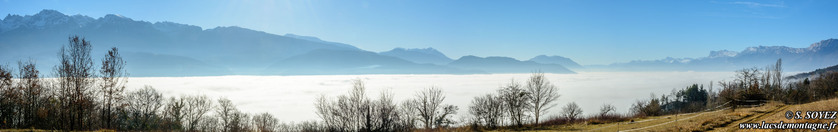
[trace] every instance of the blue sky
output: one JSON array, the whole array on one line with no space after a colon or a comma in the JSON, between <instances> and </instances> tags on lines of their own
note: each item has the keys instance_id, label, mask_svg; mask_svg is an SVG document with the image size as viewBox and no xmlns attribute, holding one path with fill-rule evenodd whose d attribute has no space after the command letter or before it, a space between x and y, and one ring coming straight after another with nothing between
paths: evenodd
<instances>
[{"instance_id":1,"label":"blue sky","mask_svg":"<svg viewBox=\"0 0 838 132\"><path fill-rule=\"evenodd\" d=\"M167 21L200 26L205 29L220 26L238 26L282 35L288 33L318 37L325 40L350 44L371 51L385 51L396 47L415 48L433 47L455 59L465 55L490 56L507 56L519 59L528 59L537 55L559 55L571 58L584 65L657 59L668 57L705 57L710 51L725 49L739 51L749 46L766 45L780 45L794 47L806 47L810 44L827 38L838 38L838 1L772 1L660 1L654 0L632 1L568 0L504 1L463 1L441 0L408 1L402 0L360 1L338 0L331 1L209 0L187 0L169 1L165 0L127 1L3 0L0 4L0 14L32 15L43 9L54 9L69 15L82 14L97 18L109 14L119 14L133 19L153 22Z\"/></svg>"}]
</instances>

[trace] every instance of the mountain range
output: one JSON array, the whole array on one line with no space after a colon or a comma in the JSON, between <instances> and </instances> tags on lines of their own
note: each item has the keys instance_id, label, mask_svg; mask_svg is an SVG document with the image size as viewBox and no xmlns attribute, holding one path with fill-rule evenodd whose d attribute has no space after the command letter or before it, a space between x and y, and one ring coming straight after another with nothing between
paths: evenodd
<instances>
[{"instance_id":1,"label":"mountain range","mask_svg":"<svg viewBox=\"0 0 838 132\"><path fill-rule=\"evenodd\" d=\"M477 69L482 71L486 71L492 73L521 73L534 72L539 71L549 73L575 73L561 65L557 64L545 64L539 63L532 61L520 61L513 58L505 57L486 57L468 56L464 56L448 64L450 66L460 68L466 68Z\"/></svg>"},{"instance_id":2,"label":"mountain range","mask_svg":"<svg viewBox=\"0 0 838 132\"><path fill-rule=\"evenodd\" d=\"M0 65L28 59L35 60L41 73L48 73L57 63L57 52L61 46L66 45L68 36L77 35L93 42L93 59L100 59L108 48L118 47L128 62L126 68L132 76L205 76L228 75L315 75L338 74L474 74L497 73L526 73L537 71L552 73L576 73L573 71L730 71L751 67L764 67L782 59L784 71L808 71L838 64L838 39L827 39L812 44L804 48L795 48L783 46L762 46L750 47L740 51L723 50L710 52L708 56L696 58L667 58L655 60L641 60L605 65L580 65L569 58L558 56L539 55L527 60L519 60L500 56L480 57L468 55L454 60L432 47L417 49L403 48L397 47L389 51L375 52L364 50L348 44L323 40L315 37L292 34L278 35L235 26L204 29L198 26L169 22L150 22L133 19L119 15L110 14L97 18L81 15L67 15L54 10L43 10L35 15L7 15L0 23Z\"/></svg>"},{"instance_id":3,"label":"mountain range","mask_svg":"<svg viewBox=\"0 0 838 132\"><path fill-rule=\"evenodd\" d=\"M394 48L393 50L378 53L382 55L395 57L418 63L426 63L431 64L444 65L449 63L453 61L453 60L437 50L432 48L416 49Z\"/></svg>"},{"instance_id":4,"label":"mountain range","mask_svg":"<svg viewBox=\"0 0 838 132\"><path fill-rule=\"evenodd\" d=\"M529 59L529 61L546 64L556 64L561 65L572 70L581 70L585 68L569 58L564 57L560 56L552 56L540 55L533 58Z\"/></svg>"},{"instance_id":5,"label":"mountain range","mask_svg":"<svg viewBox=\"0 0 838 132\"><path fill-rule=\"evenodd\" d=\"M795 48L784 46L762 46L750 47L738 52L725 50L715 51L711 51L709 55L705 57L695 58L675 58L669 57L657 60L641 60L624 63L615 63L607 66L587 67L589 68L634 71L649 71L670 70L687 71L685 70L700 71L731 71L744 68L755 67L761 68L769 65L773 65L778 59L782 59L783 67L784 71L809 71L838 64L838 39L827 39L812 44L808 47L804 48Z\"/></svg>"},{"instance_id":6,"label":"mountain range","mask_svg":"<svg viewBox=\"0 0 838 132\"><path fill-rule=\"evenodd\" d=\"M109 47L118 47L128 63L126 67L131 76L203 76L226 75L312 75L335 74L471 74L496 73L500 71L450 65L455 61L433 48L414 49L396 48L392 50L378 53L364 50L348 44L325 41L315 37L291 34L279 35L234 26L206 29L196 26L171 22L150 22L133 19L119 15L110 14L97 18L81 15L67 15L54 10L43 10L35 15L7 15L0 23L0 64L7 64L26 59L35 59L40 71L47 73L57 62L57 52L61 46L66 45L68 36L78 35L93 43L92 57L99 60ZM494 58L490 57L476 62L473 60L467 61L476 67L501 67L495 65L503 65L512 70L505 70L501 72L530 72L538 69L551 73L575 73L569 70L547 70L551 69L567 69L558 64L535 64L529 61L509 61L520 65L490 63ZM479 61L490 61L485 64Z\"/></svg>"}]
</instances>

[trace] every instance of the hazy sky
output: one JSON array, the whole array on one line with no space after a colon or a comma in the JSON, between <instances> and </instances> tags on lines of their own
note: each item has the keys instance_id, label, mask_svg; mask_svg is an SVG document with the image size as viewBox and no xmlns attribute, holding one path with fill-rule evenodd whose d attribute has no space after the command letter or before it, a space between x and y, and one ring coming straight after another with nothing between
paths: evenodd
<instances>
[{"instance_id":1,"label":"hazy sky","mask_svg":"<svg viewBox=\"0 0 838 132\"><path fill-rule=\"evenodd\" d=\"M396 47L417 48L433 47L455 59L465 55L490 56L508 56L520 59L527 59L540 54L566 56L584 65L605 64L642 59L647 60L668 57L705 57L710 51L725 49L739 51L749 46L764 45L781 45L795 47L805 47L812 43L829 38L838 38L838 1L809 1L805 0L781 1L659 1L654 0L630 1L567 0L523 1L470 1L436 0L406 1L401 0L357 1L344 0L324 1L211 0L75 1L53 0L1 0L0 5L0 14L11 14L32 15L43 9L54 9L69 15L80 14L98 18L108 14L119 14L133 19L153 22L167 21L200 26L205 29L220 26L238 26L282 35L288 33L318 37L325 40L350 44L366 50L383 51Z\"/></svg>"}]
</instances>

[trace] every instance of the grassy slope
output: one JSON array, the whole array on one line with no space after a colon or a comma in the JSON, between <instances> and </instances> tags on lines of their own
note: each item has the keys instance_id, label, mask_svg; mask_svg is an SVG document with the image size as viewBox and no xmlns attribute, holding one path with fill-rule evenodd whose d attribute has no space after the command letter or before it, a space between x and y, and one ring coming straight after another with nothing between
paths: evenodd
<instances>
[{"instance_id":1,"label":"grassy slope","mask_svg":"<svg viewBox=\"0 0 838 132\"><path fill-rule=\"evenodd\" d=\"M829 122L838 120L792 120L786 119L784 115L786 111L838 111L838 99L831 99L804 104L794 105L787 105L776 102L771 102L762 106L749 108L740 108L733 111L729 109L712 111L663 116L649 117L634 119L635 122L626 121L622 122L589 125L587 124L579 124L552 126L547 126L547 130L538 130L541 131L601 131L605 132L624 131L637 131L641 132L650 131L740 131L738 123L759 123L763 121L767 123L787 122ZM744 130L747 131L769 131L767 130Z\"/></svg>"}]
</instances>

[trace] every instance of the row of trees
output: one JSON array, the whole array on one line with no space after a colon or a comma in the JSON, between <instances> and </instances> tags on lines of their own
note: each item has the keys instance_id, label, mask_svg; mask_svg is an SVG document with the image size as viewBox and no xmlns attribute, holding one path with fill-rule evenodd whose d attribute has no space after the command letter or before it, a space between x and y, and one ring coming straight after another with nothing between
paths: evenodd
<instances>
[{"instance_id":1,"label":"row of trees","mask_svg":"<svg viewBox=\"0 0 838 132\"><path fill-rule=\"evenodd\" d=\"M352 90L346 95L341 95L333 99L325 96L321 96L316 103L317 113L324 122L318 129L325 131L412 131L418 126L427 130L448 128L456 121L452 119L454 114L457 114L458 107L451 105L443 104L445 97L440 89L432 87L419 92L412 99L406 100L398 104L392 99L392 93L385 91L380 94L377 99L372 99L366 95L364 83L359 80L355 80Z\"/></svg>"},{"instance_id":2,"label":"row of trees","mask_svg":"<svg viewBox=\"0 0 838 132\"><path fill-rule=\"evenodd\" d=\"M555 106L554 102L558 99L559 96L557 87L549 82L545 77L543 73L537 72L532 74L523 86L513 80L509 83L497 90L497 93L492 93L482 96L475 97L469 107L469 113L473 116L469 121L472 126L484 126L490 128L496 128L507 124L519 127L528 124L536 124L540 123L541 119L549 109Z\"/></svg>"},{"instance_id":3,"label":"row of trees","mask_svg":"<svg viewBox=\"0 0 838 132\"><path fill-rule=\"evenodd\" d=\"M786 93L782 96L780 96L776 99L787 103L794 104L806 103L821 100L827 99L834 98L838 96L838 72L832 71L824 73L818 75L812 79L806 78L805 79L788 83L785 88L781 92Z\"/></svg>"},{"instance_id":4,"label":"row of trees","mask_svg":"<svg viewBox=\"0 0 838 132\"><path fill-rule=\"evenodd\" d=\"M778 101L790 104L797 104L833 98L838 96L838 72L826 72L814 77L805 78L801 80L785 80L782 73L782 60L778 59L774 65L767 66L763 68L747 68L735 71L735 79L731 81L722 81L717 84L722 86L720 90L714 91L712 81L709 89L704 89L703 85L694 84L681 90L674 91L668 95L665 94L658 98L653 95L649 100L638 101L632 105L631 111L638 116L653 116L658 115L691 112L729 107L735 110L736 106L749 105L757 105L770 101Z\"/></svg>"},{"instance_id":5,"label":"row of trees","mask_svg":"<svg viewBox=\"0 0 838 132\"><path fill-rule=\"evenodd\" d=\"M669 114L685 113L729 107L734 108L740 105L757 105L770 100L780 100L787 97L788 89L783 87L782 68L782 60L778 60L775 64L762 69L754 67L742 69L735 72L735 79L731 81L721 81L717 83L722 86L721 90L714 91L713 87L713 82L710 82L709 88L705 90L704 85L697 84L693 84L679 90L674 90L668 95L663 93L659 98L653 95L647 100L640 100L633 104L630 110L635 116L655 116Z\"/></svg>"},{"instance_id":6,"label":"row of trees","mask_svg":"<svg viewBox=\"0 0 838 132\"><path fill-rule=\"evenodd\" d=\"M124 71L124 63L116 48L111 48L101 62L101 66L97 72L90 54L91 48L90 42L77 36L68 38L69 44L61 48L58 54L60 63L54 67L55 79L41 79L39 73L33 60L18 62L19 71L17 79L12 74L12 69L7 66L0 66L0 106L0 127L7 128L40 128L55 129L84 130L96 127L104 127L109 128L113 127L114 119L118 111L116 107L124 107L119 103L124 97L123 91L126 73Z\"/></svg>"},{"instance_id":7,"label":"row of trees","mask_svg":"<svg viewBox=\"0 0 838 132\"><path fill-rule=\"evenodd\" d=\"M663 94L659 99L652 95L649 100L640 100L631 105L630 112L635 116L655 116L669 114L686 113L702 111L713 106L710 102L712 102L714 97L712 90L705 89L703 85L693 84L681 90L674 90L670 95Z\"/></svg>"}]
</instances>

